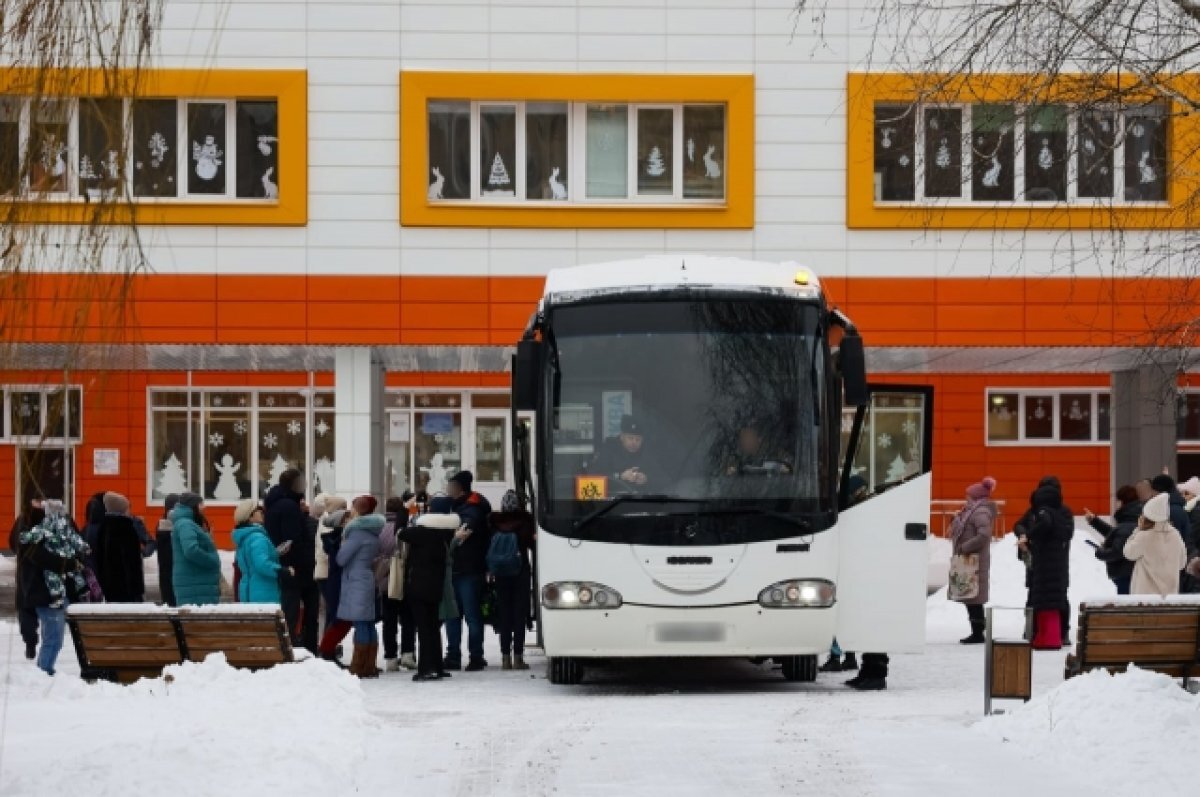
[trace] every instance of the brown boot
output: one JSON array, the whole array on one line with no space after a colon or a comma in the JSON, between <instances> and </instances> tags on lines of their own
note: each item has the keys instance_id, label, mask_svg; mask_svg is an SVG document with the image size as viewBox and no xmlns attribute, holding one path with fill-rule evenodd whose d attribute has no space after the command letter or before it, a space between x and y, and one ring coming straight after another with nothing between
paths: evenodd
<instances>
[{"instance_id":1,"label":"brown boot","mask_svg":"<svg viewBox=\"0 0 1200 797\"><path fill-rule=\"evenodd\" d=\"M377 665L377 659L379 646L378 643L371 643L363 647L365 649L360 678L379 678L380 671Z\"/></svg>"},{"instance_id":2,"label":"brown boot","mask_svg":"<svg viewBox=\"0 0 1200 797\"><path fill-rule=\"evenodd\" d=\"M363 677L363 666L365 659L366 648L359 645L354 645L353 650L351 663L347 672L356 677Z\"/></svg>"}]
</instances>

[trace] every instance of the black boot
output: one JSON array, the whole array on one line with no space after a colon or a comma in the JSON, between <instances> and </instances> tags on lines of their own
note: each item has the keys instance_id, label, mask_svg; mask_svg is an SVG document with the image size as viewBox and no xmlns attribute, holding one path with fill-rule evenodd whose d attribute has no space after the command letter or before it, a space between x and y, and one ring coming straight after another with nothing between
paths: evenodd
<instances>
[{"instance_id":1,"label":"black boot","mask_svg":"<svg viewBox=\"0 0 1200 797\"><path fill-rule=\"evenodd\" d=\"M839 658L831 654L826 661L820 666L819 671L822 672L839 672L843 669L842 664Z\"/></svg>"},{"instance_id":2,"label":"black boot","mask_svg":"<svg viewBox=\"0 0 1200 797\"><path fill-rule=\"evenodd\" d=\"M847 652L844 657L841 666L842 671L856 671L860 668L855 653L851 652Z\"/></svg>"},{"instance_id":3,"label":"black boot","mask_svg":"<svg viewBox=\"0 0 1200 797\"><path fill-rule=\"evenodd\" d=\"M439 680L439 675L436 673L428 673L417 672L414 675L412 680L416 682L431 681Z\"/></svg>"},{"instance_id":4,"label":"black boot","mask_svg":"<svg viewBox=\"0 0 1200 797\"><path fill-rule=\"evenodd\" d=\"M25 649L25 658L29 660L34 660L36 657L36 643L32 642L26 642Z\"/></svg>"},{"instance_id":5,"label":"black boot","mask_svg":"<svg viewBox=\"0 0 1200 797\"><path fill-rule=\"evenodd\" d=\"M960 644L980 644L986 641L984 633L985 625L984 621L979 621L971 620L971 627L972 631L969 636L960 640Z\"/></svg>"},{"instance_id":6,"label":"black boot","mask_svg":"<svg viewBox=\"0 0 1200 797\"><path fill-rule=\"evenodd\" d=\"M461 660L455 660L447 657L443 659L442 666L442 671L459 671L462 669Z\"/></svg>"},{"instance_id":7,"label":"black boot","mask_svg":"<svg viewBox=\"0 0 1200 797\"><path fill-rule=\"evenodd\" d=\"M865 677L860 676L847 682L847 685L859 691L881 691L886 689L886 679L877 677Z\"/></svg>"}]
</instances>

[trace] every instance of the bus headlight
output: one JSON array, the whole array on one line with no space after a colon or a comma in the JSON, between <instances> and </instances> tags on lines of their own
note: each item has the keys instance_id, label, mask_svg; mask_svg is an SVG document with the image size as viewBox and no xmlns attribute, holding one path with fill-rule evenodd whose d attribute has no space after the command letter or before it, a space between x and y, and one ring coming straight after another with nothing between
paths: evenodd
<instances>
[{"instance_id":1,"label":"bus headlight","mask_svg":"<svg viewBox=\"0 0 1200 797\"><path fill-rule=\"evenodd\" d=\"M822 579L799 579L779 582L764 589L759 593L758 603L765 608L779 609L790 608L826 608L832 606L836 599L836 589L833 582Z\"/></svg>"},{"instance_id":2,"label":"bus headlight","mask_svg":"<svg viewBox=\"0 0 1200 797\"><path fill-rule=\"evenodd\" d=\"M541 595L543 607L547 609L614 609L621 606L622 599L619 593L607 586L592 582L553 582L543 587Z\"/></svg>"}]
</instances>

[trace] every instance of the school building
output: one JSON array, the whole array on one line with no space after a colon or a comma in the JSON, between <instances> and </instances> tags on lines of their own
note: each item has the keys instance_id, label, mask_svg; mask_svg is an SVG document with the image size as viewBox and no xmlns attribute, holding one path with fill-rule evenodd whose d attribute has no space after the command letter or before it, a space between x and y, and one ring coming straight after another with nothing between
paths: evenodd
<instances>
[{"instance_id":1,"label":"school building","mask_svg":"<svg viewBox=\"0 0 1200 797\"><path fill-rule=\"evenodd\" d=\"M1115 484L1167 452L1200 447L1200 398L1183 373L1146 364L1165 341L1177 346L1196 286L1149 267L1152 249L1193 224L1185 205L1198 171L1184 167L1199 122L1161 103L1085 111L1068 102L1032 108L1018 102L1020 75L978 76L916 105L917 84L872 50L873 26L848 0L831 1L820 31L791 17L792 0L397 0L387 3L332 0L232 0L222 4L166 3L155 56L135 96L97 100L103 80L87 75L58 101L33 107L15 70L0 70L0 149L38 157L31 181L0 174L10 201L37 203L31 222L65 230L84 221L113 155L105 130L130 129L124 174L148 268L127 276L53 272L19 277L20 290L7 290L0 468L0 507L12 514L33 490L64 495L78 513L96 491L119 490L147 517L159 514L163 495L189 488L203 494L223 536L235 501L263 493L286 467L301 467L313 492L369 490L375 462L389 496L467 467L493 498L512 482L507 364L551 268L656 254L697 252L805 264L865 335L870 370L881 380L935 385L935 494L952 500L985 474L996 477L1010 520L1043 473L1058 474L1072 507L1108 511ZM893 459L891 435L870 438L880 463ZM1164 402L1146 401L1155 384L1169 386ZM1150 450L1115 458L1119 446Z\"/></svg>"}]
</instances>

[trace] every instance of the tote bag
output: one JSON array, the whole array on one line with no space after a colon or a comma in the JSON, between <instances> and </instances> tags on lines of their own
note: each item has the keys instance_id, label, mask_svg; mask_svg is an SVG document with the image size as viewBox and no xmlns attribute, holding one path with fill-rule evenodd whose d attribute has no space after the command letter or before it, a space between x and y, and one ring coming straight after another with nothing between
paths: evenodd
<instances>
[{"instance_id":1,"label":"tote bag","mask_svg":"<svg viewBox=\"0 0 1200 797\"><path fill-rule=\"evenodd\" d=\"M976 598L979 594L980 589L979 574L979 554L956 554L951 557L948 587L948 599L955 601L966 601Z\"/></svg>"},{"instance_id":2,"label":"tote bag","mask_svg":"<svg viewBox=\"0 0 1200 797\"><path fill-rule=\"evenodd\" d=\"M387 595L389 599L400 601L404 600L405 588L405 578L407 543L401 542L397 544L396 550L391 559L391 568L389 572L387 583Z\"/></svg>"}]
</instances>

